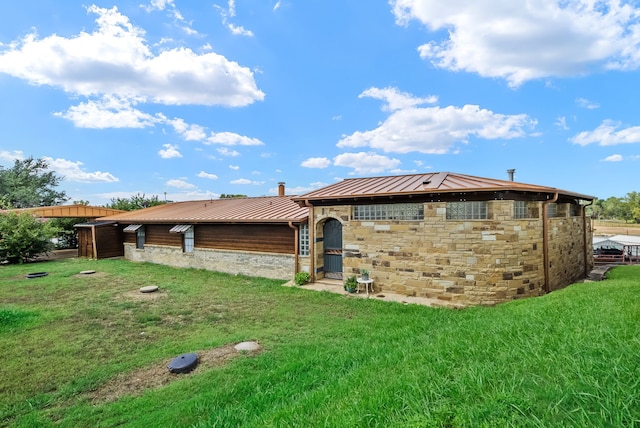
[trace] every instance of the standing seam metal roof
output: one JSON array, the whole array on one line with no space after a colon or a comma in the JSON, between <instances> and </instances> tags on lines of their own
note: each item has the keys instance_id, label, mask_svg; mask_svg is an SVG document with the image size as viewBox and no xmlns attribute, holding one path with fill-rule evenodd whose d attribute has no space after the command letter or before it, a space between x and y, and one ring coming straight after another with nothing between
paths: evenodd
<instances>
[{"instance_id":1,"label":"standing seam metal roof","mask_svg":"<svg viewBox=\"0 0 640 428\"><path fill-rule=\"evenodd\" d=\"M191 201L170 203L101 218L100 220L140 223L158 223L162 222L175 223L227 223L231 222L246 223L283 223L292 222L299 223L305 221L308 217L308 208L302 208L289 197L285 196L271 197L237 198Z\"/></svg>"},{"instance_id":2,"label":"standing seam metal roof","mask_svg":"<svg viewBox=\"0 0 640 428\"><path fill-rule=\"evenodd\" d=\"M500 180L446 172L434 173L345 179L345 180L293 198L297 202L327 199L342 199L362 197L402 195L410 195L439 193L491 191L505 191L509 190L539 193L556 193L581 199L591 200L595 197L566 191L550 187L534 185L504 180Z\"/></svg>"}]
</instances>

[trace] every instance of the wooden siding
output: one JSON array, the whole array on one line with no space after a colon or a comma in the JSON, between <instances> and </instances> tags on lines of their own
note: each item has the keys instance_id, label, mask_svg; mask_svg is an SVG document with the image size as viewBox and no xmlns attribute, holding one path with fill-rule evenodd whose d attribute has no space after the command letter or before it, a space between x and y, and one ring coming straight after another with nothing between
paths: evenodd
<instances>
[{"instance_id":1,"label":"wooden siding","mask_svg":"<svg viewBox=\"0 0 640 428\"><path fill-rule=\"evenodd\" d=\"M92 258L94 257L93 253L93 249L91 228L77 228L78 242L78 257Z\"/></svg>"},{"instance_id":2,"label":"wooden siding","mask_svg":"<svg viewBox=\"0 0 640 428\"><path fill-rule=\"evenodd\" d=\"M96 227L96 234L97 258L99 259L104 258L119 257L124 255L124 248L122 242L122 233L119 228L112 225L101 227Z\"/></svg>"},{"instance_id":3,"label":"wooden siding","mask_svg":"<svg viewBox=\"0 0 640 428\"><path fill-rule=\"evenodd\" d=\"M136 242L136 233L123 232L122 234L124 243L128 243L135 244ZM124 228L124 227L125 226L121 227Z\"/></svg>"},{"instance_id":4,"label":"wooden siding","mask_svg":"<svg viewBox=\"0 0 640 428\"><path fill-rule=\"evenodd\" d=\"M266 225L234 224L232 225L197 225L195 229L195 246L198 248L205 248L264 252L286 254L295 254L295 231L287 225Z\"/></svg>"},{"instance_id":5,"label":"wooden siding","mask_svg":"<svg viewBox=\"0 0 640 428\"><path fill-rule=\"evenodd\" d=\"M182 233L170 233L169 230L176 225L174 224L148 224L144 226L145 228L145 244L156 245L164 245L169 246L182 247ZM137 234L133 233L134 237Z\"/></svg>"}]
</instances>

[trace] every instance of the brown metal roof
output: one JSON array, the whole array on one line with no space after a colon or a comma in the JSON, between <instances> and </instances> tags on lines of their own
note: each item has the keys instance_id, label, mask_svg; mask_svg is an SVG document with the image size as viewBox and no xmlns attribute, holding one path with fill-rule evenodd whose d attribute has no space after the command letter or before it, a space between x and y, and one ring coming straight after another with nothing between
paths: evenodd
<instances>
[{"instance_id":1,"label":"brown metal roof","mask_svg":"<svg viewBox=\"0 0 640 428\"><path fill-rule=\"evenodd\" d=\"M346 179L339 182L293 198L295 202L347 199L364 197L393 196L461 192L465 193L476 192L503 191L514 191L553 194L557 192L562 195L588 200L594 199L594 197L543 186L534 185L510 181L493 179L446 172L433 173Z\"/></svg>"},{"instance_id":2,"label":"brown metal roof","mask_svg":"<svg viewBox=\"0 0 640 428\"><path fill-rule=\"evenodd\" d=\"M64 218L68 217L75 218L94 218L112 215L125 212L125 211L102 207L90 206L79 204L74 204L72 205L65 205L27 208L9 210L7 211L23 212L27 211L41 217L50 218Z\"/></svg>"},{"instance_id":3,"label":"brown metal roof","mask_svg":"<svg viewBox=\"0 0 640 428\"><path fill-rule=\"evenodd\" d=\"M101 218L100 220L108 220L129 223L271 223L305 222L308 216L308 208L302 208L289 197L283 196L271 197L239 198L206 200L170 203Z\"/></svg>"}]
</instances>

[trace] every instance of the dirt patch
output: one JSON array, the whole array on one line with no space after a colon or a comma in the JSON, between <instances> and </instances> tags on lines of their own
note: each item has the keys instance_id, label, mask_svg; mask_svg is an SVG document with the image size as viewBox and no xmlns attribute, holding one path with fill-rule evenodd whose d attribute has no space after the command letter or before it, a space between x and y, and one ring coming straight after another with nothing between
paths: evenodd
<instances>
[{"instance_id":1,"label":"dirt patch","mask_svg":"<svg viewBox=\"0 0 640 428\"><path fill-rule=\"evenodd\" d=\"M130 291L123 294L122 296L127 299L139 301L144 301L155 300L161 298L167 297L168 293L161 290L149 293L143 293L138 290L133 290L135 291Z\"/></svg>"},{"instance_id":2,"label":"dirt patch","mask_svg":"<svg viewBox=\"0 0 640 428\"><path fill-rule=\"evenodd\" d=\"M109 275L108 273L104 272L96 272L91 274L79 273L72 276L75 278L103 278Z\"/></svg>"},{"instance_id":3,"label":"dirt patch","mask_svg":"<svg viewBox=\"0 0 640 428\"><path fill-rule=\"evenodd\" d=\"M234 347L235 343L206 350L195 351L198 355L198 366L190 373L177 374L169 372L168 365L175 356L162 361L149 367L140 369L133 372L121 374L110 380L89 394L91 401L95 404L114 401L126 395L140 396L145 390L159 388L171 382L187 376L193 376L203 372L204 370L224 365L228 361L241 355L258 355L262 350L238 352Z\"/></svg>"}]
</instances>

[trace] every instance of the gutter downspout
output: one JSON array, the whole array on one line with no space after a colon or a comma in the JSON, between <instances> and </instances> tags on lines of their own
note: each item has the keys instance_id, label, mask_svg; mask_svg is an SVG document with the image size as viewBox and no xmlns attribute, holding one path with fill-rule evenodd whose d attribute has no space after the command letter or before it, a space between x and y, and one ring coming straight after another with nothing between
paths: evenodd
<instances>
[{"instance_id":1,"label":"gutter downspout","mask_svg":"<svg viewBox=\"0 0 640 428\"><path fill-rule=\"evenodd\" d=\"M304 203L309 209L308 223L309 225L309 245L310 269L310 281L314 283L316 279L315 266L315 229L314 206L307 200L305 200Z\"/></svg>"},{"instance_id":2,"label":"gutter downspout","mask_svg":"<svg viewBox=\"0 0 640 428\"><path fill-rule=\"evenodd\" d=\"M559 194L556 192L551 200L544 201L542 206L543 230L543 251L544 273L544 289L545 293L548 293L550 288L549 281L550 274L549 273L549 245L548 228L549 230L548 221L547 206L551 203L555 203L558 199Z\"/></svg>"},{"instance_id":3,"label":"gutter downspout","mask_svg":"<svg viewBox=\"0 0 640 428\"><path fill-rule=\"evenodd\" d=\"M294 253L294 278L296 273L298 273L299 261L299 229L297 226L293 225L293 221L289 221L288 224L290 228L294 230L294 237L295 243L294 248L295 246Z\"/></svg>"},{"instance_id":4,"label":"gutter downspout","mask_svg":"<svg viewBox=\"0 0 640 428\"><path fill-rule=\"evenodd\" d=\"M584 261L584 276L585 278L589 276L588 252L587 249L587 233L586 212L586 208L594 203L594 199L588 204L584 205L582 208L583 232L583 239Z\"/></svg>"}]
</instances>

